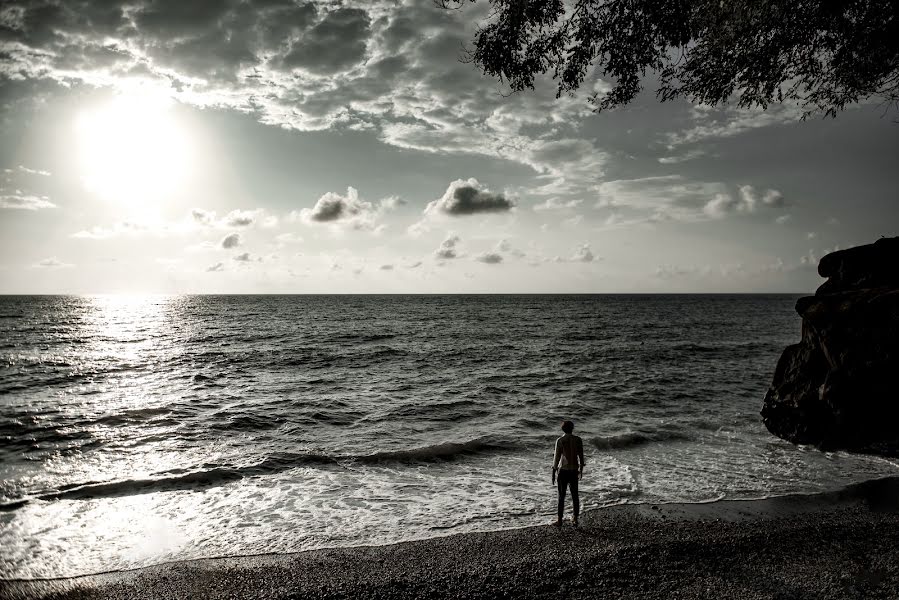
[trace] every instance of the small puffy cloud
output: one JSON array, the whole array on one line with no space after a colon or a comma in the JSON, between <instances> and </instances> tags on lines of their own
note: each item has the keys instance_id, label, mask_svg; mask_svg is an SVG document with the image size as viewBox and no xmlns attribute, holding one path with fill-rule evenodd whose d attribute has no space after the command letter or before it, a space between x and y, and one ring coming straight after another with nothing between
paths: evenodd
<instances>
[{"instance_id":1,"label":"small puffy cloud","mask_svg":"<svg viewBox=\"0 0 899 600\"><path fill-rule=\"evenodd\" d=\"M224 264L223 262L219 262L207 267L206 271L209 272L219 272L224 271Z\"/></svg>"},{"instance_id":2,"label":"small puffy cloud","mask_svg":"<svg viewBox=\"0 0 899 600\"><path fill-rule=\"evenodd\" d=\"M816 268L819 260L814 250L810 250L807 254L802 256L800 259L800 266L806 268Z\"/></svg>"},{"instance_id":3,"label":"small puffy cloud","mask_svg":"<svg viewBox=\"0 0 899 600\"><path fill-rule=\"evenodd\" d=\"M379 205L382 210L396 210L401 206L406 205L406 201L400 197L395 195L384 198L380 200Z\"/></svg>"},{"instance_id":4,"label":"small puffy cloud","mask_svg":"<svg viewBox=\"0 0 899 600\"><path fill-rule=\"evenodd\" d=\"M738 188L738 193L736 198L729 193L719 193L703 207L703 213L712 218L721 218L734 213L755 213L761 208L779 208L785 206L784 196L778 190L768 189L763 194L759 194L752 185L743 185Z\"/></svg>"},{"instance_id":5,"label":"small puffy cloud","mask_svg":"<svg viewBox=\"0 0 899 600\"><path fill-rule=\"evenodd\" d=\"M191 211L191 215L194 221L198 223L203 225L207 225L211 224L215 219L215 211L208 211L196 208Z\"/></svg>"},{"instance_id":6,"label":"small puffy cloud","mask_svg":"<svg viewBox=\"0 0 899 600\"><path fill-rule=\"evenodd\" d=\"M380 270L389 271L394 269L394 266L391 264L384 264L379 267Z\"/></svg>"},{"instance_id":7,"label":"small puffy cloud","mask_svg":"<svg viewBox=\"0 0 899 600\"><path fill-rule=\"evenodd\" d=\"M355 188L349 187L346 196L331 192L325 194L318 200L312 209L303 209L301 213L308 221L323 222L337 221L364 211L370 208L361 204L358 198L358 193Z\"/></svg>"},{"instance_id":8,"label":"small puffy cloud","mask_svg":"<svg viewBox=\"0 0 899 600\"><path fill-rule=\"evenodd\" d=\"M415 269L419 267L423 264L420 260L410 264L406 266L406 268L411 269Z\"/></svg>"},{"instance_id":9,"label":"small puffy cloud","mask_svg":"<svg viewBox=\"0 0 899 600\"><path fill-rule=\"evenodd\" d=\"M754 212L760 207L766 207L777 208L782 207L786 204L783 195L780 191L772 189L767 190L760 196L752 185L744 185L739 187L739 202L735 205L737 209L743 212Z\"/></svg>"},{"instance_id":10,"label":"small puffy cloud","mask_svg":"<svg viewBox=\"0 0 899 600\"><path fill-rule=\"evenodd\" d=\"M35 210L54 208L57 206L49 201L48 197L39 197L32 195L25 195L18 193L12 194L0 195L0 208L4 209L37 211Z\"/></svg>"},{"instance_id":11,"label":"small puffy cloud","mask_svg":"<svg viewBox=\"0 0 899 600\"><path fill-rule=\"evenodd\" d=\"M494 253L507 253L519 258L525 257L525 252L519 249L514 247L509 240L505 239L500 239L497 243L495 247Z\"/></svg>"},{"instance_id":12,"label":"small puffy cloud","mask_svg":"<svg viewBox=\"0 0 899 600\"><path fill-rule=\"evenodd\" d=\"M791 217L791 215L789 214L785 214L780 216L775 219L775 223L779 225L782 225L788 222Z\"/></svg>"},{"instance_id":13,"label":"small puffy cloud","mask_svg":"<svg viewBox=\"0 0 899 600\"><path fill-rule=\"evenodd\" d=\"M737 209L740 203L730 195L725 193L720 193L715 195L712 199L707 202L703 208L703 212L711 218L722 218Z\"/></svg>"},{"instance_id":14,"label":"small puffy cloud","mask_svg":"<svg viewBox=\"0 0 899 600\"><path fill-rule=\"evenodd\" d=\"M780 191L772 189L768 189L762 197L762 205L776 208L785 206L786 202L783 195Z\"/></svg>"},{"instance_id":15,"label":"small puffy cloud","mask_svg":"<svg viewBox=\"0 0 899 600\"><path fill-rule=\"evenodd\" d=\"M279 219L272 215L266 215L264 209L244 210L236 209L219 218L216 212L198 208L193 208L190 215L193 222L203 227L226 229L249 227L260 224L264 227L272 227L277 225Z\"/></svg>"},{"instance_id":16,"label":"small puffy cloud","mask_svg":"<svg viewBox=\"0 0 899 600\"><path fill-rule=\"evenodd\" d=\"M227 235L221 240L220 244L221 248L226 249L231 249L239 247L241 245L242 241L241 237L239 233L232 233Z\"/></svg>"},{"instance_id":17,"label":"small puffy cloud","mask_svg":"<svg viewBox=\"0 0 899 600\"><path fill-rule=\"evenodd\" d=\"M485 252L475 257L475 260L487 264L498 264L503 261L503 257L499 253L493 252Z\"/></svg>"},{"instance_id":18,"label":"small puffy cloud","mask_svg":"<svg viewBox=\"0 0 899 600\"><path fill-rule=\"evenodd\" d=\"M580 262L587 263L596 261L597 259L593 253L588 243L584 243L576 248L572 254L568 257L556 256L553 260L556 262Z\"/></svg>"},{"instance_id":19,"label":"small puffy cloud","mask_svg":"<svg viewBox=\"0 0 899 600\"><path fill-rule=\"evenodd\" d=\"M366 230L379 232L384 226L377 224L384 212L392 210L403 203L400 199L393 196L383 199L376 204L360 199L358 190L349 186L345 195L329 192L320 197L312 208L305 208L296 213L291 213L293 218L298 218L306 224L329 224L346 227L357 230Z\"/></svg>"},{"instance_id":20,"label":"small puffy cloud","mask_svg":"<svg viewBox=\"0 0 899 600\"><path fill-rule=\"evenodd\" d=\"M239 262L250 262L252 259L249 253L248 252L244 252L233 257L233 260Z\"/></svg>"},{"instance_id":21,"label":"small puffy cloud","mask_svg":"<svg viewBox=\"0 0 899 600\"><path fill-rule=\"evenodd\" d=\"M48 268L52 269L65 268L72 267L73 265L60 260L54 256L41 260L33 266L40 268Z\"/></svg>"},{"instance_id":22,"label":"small puffy cloud","mask_svg":"<svg viewBox=\"0 0 899 600\"><path fill-rule=\"evenodd\" d=\"M256 216L254 212L248 211L234 210L227 214L224 219L225 224L230 227L246 227L254 224L256 220Z\"/></svg>"},{"instance_id":23,"label":"small puffy cloud","mask_svg":"<svg viewBox=\"0 0 899 600\"><path fill-rule=\"evenodd\" d=\"M461 240L458 235L452 234L448 234L434 253L437 258L444 259L453 259L458 257L457 249L457 245Z\"/></svg>"},{"instance_id":24,"label":"small puffy cloud","mask_svg":"<svg viewBox=\"0 0 899 600\"><path fill-rule=\"evenodd\" d=\"M817 233L815 232L807 232L806 237L809 240L815 239L817 237Z\"/></svg>"},{"instance_id":25,"label":"small puffy cloud","mask_svg":"<svg viewBox=\"0 0 899 600\"><path fill-rule=\"evenodd\" d=\"M591 250L589 244L585 243L578 247L571 258L571 262L593 262L595 259L595 257Z\"/></svg>"},{"instance_id":26,"label":"small puffy cloud","mask_svg":"<svg viewBox=\"0 0 899 600\"><path fill-rule=\"evenodd\" d=\"M551 197L543 202L534 206L533 210L537 211L556 210L561 210L575 208L581 204L583 200L575 199L564 200L558 197Z\"/></svg>"},{"instance_id":27,"label":"small puffy cloud","mask_svg":"<svg viewBox=\"0 0 899 600\"><path fill-rule=\"evenodd\" d=\"M501 193L493 193L483 186L474 177L467 180L456 180L451 183L442 197L429 203L424 210L425 215L440 213L453 216L462 216L483 213L499 213L511 211L515 206L515 202Z\"/></svg>"}]
</instances>

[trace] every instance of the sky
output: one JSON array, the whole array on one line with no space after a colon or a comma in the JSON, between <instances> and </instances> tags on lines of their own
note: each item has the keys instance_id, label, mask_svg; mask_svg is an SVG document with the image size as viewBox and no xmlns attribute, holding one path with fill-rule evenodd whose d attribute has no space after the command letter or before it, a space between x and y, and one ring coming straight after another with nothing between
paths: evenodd
<instances>
[{"instance_id":1,"label":"sky","mask_svg":"<svg viewBox=\"0 0 899 600\"><path fill-rule=\"evenodd\" d=\"M655 101L652 73L645 92L628 106L596 115L586 99L610 84L594 74L576 96L556 98L552 80L539 81L535 90L514 94L460 58L489 7L485 1L448 11L427 0L346 2L129 0L2 3L0 17L0 293L566 293L811 292L821 283L815 265L828 252L898 234L899 130L897 115L875 102L854 106L835 118L806 118L796 105L774 105L764 111Z\"/></svg>"}]
</instances>

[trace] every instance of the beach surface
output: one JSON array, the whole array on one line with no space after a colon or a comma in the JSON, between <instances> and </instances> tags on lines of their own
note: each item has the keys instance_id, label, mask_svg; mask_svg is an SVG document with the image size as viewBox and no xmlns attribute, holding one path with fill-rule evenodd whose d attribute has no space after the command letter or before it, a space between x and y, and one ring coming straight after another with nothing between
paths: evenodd
<instances>
[{"instance_id":1,"label":"beach surface","mask_svg":"<svg viewBox=\"0 0 899 600\"><path fill-rule=\"evenodd\" d=\"M3 598L597 598L759 598L788 600L810 598L896 598L899 588L899 478L883 478L820 494L787 496L751 501L723 501L701 504L620 505L584 513L580 527L550 525L482 533L470 533L389 545L177 562L128 571L52 580L0 582Z\"/></svg>"}]
</instances>

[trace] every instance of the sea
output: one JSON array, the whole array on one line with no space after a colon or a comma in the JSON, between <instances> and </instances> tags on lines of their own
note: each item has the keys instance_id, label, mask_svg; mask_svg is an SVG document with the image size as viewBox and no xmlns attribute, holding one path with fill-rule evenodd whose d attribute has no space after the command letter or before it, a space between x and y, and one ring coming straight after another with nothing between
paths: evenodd
<instances>
[{"instance_id":1,"label":"sea","mask_svg":"<svg viewBox=\"0 0 899 600\"><path fill-rule=\"evenodd\" d=\"M550 482L553 445L566 418L585 442L586 466L580 490L585 510L623 503L705 502L823 491L899 471L897 463L881 458L795 446L769 434L758 415L780 353L801 336L794 295L751 295L133 296L0 296L0 579L59 577L132 568L176 560L380 544L459 533L520 527L554 521L556 491Z\"/></svg>"}]
</instances>

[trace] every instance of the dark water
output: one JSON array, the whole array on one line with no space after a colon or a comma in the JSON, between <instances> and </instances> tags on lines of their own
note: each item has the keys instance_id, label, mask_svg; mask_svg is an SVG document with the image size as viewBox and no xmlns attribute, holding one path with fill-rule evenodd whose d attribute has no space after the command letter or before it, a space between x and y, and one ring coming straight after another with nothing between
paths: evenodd
<instances>
[{"instance_id":1,"label":"dark water","mask_svg":"<svg viewBox=\"0 0 899 600\"><path fill-rule=\"evenodd\" d=\"M816 491L898 470L886 460L796 448L768 435L757 414L781 349L800 338L794 296L614 296L267 296L0 297L0 576L55 576L142 565L170 559L379 543L464 531L513 527L548 520L554 506L549 474L551 448L560 420L571 417L587 443L588 468L581 488L587 508L620 502L695 501Z\"/></svg>"}]
</instances>

